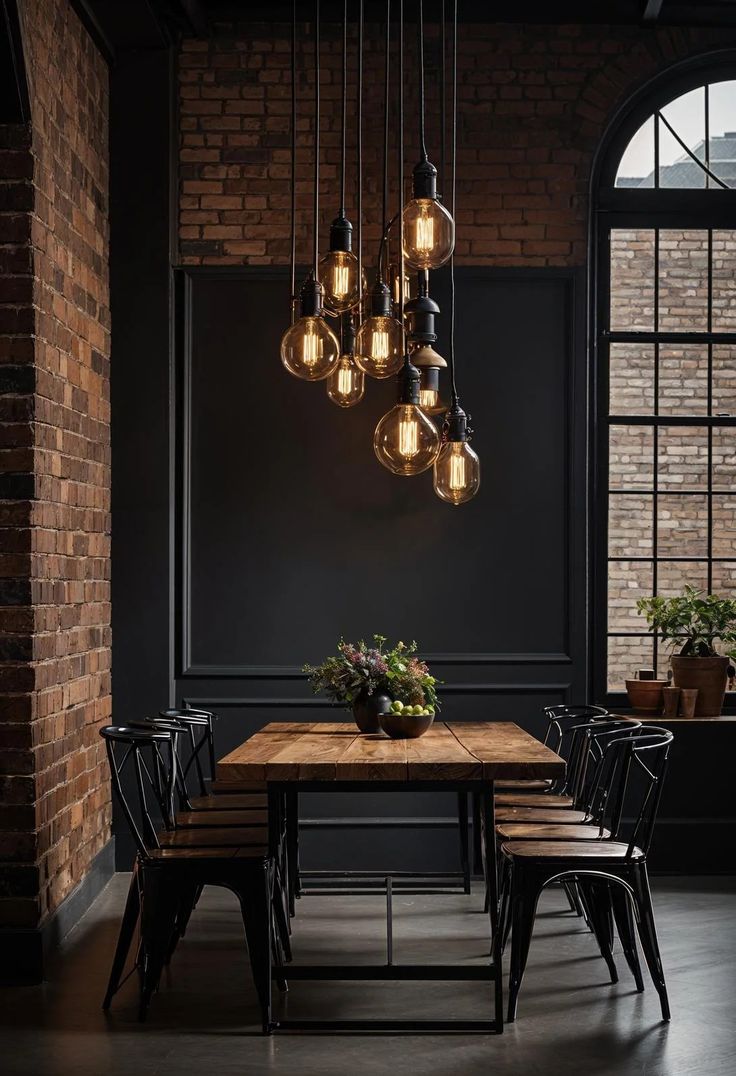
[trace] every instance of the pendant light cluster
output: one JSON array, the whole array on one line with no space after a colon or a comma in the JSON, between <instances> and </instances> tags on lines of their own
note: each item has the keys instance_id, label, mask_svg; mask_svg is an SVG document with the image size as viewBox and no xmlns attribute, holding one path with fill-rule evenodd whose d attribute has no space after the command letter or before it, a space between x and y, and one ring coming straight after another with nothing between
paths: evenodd
<instances>
[{"instance_id":1,"label":"pendant light cluster","mask_svg":"<svg viewBox=\"0 0 736 1076\"><path fill-rule=\"evenodd\" d=\"M389 139L391 0L385 0L385 43L383 161L383 234L377 255L376 282L368 289L362 256L362 148L363 0L358 0L357 61L357 255L353 250L353 226L346 213L346 172L348 0L344 0L342 43L341 160L338 210L331 224L328 251L319 257L320 57L320 0L314 2L314 133L312 266L297 295L295 275L296 233L296 0L293 4L291 72L292 79L291 324L281 340L281 361L291 375L306 381L326 380L328 398L343 409L357 405L364 397L366 376L377 379L397 378L397 403L376 425L373 450L380 463L396 475L413 476L433 468L435 493L443 500L457 506L477 494L480 482L480 462L469 444L472 431L457 395L454 346L455 296L453 254L455 242L457 75L457 0L453 0L450 212L438 196L438 171L428 158L425 136L424 0L417 0L419 71L419 159L412 173L412 198L404 204L404 0L397 0L397 76L398 212L389 220ZM449 263L450 289L450 333L448 363L434 348L439 307L430 294L430 273ZM441 0L442 52L442 165L445 145L445 0ZM441 372L447 368L450 381L450 407L441 402ZM393 264L390 257L391 242L398 248ZM445 415L440 431L433 417Z\"/></svg>"}]
</instances>

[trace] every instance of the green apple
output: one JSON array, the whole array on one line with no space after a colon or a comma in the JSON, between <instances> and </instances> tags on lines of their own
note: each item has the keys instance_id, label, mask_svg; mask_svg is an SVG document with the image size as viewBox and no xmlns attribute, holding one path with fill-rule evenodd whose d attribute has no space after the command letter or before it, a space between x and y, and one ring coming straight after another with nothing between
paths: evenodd
<instances>
[{"instance_id":1,"label":"green apple","mask_svg":"<svg viewBox=\"0 0 736 1076\"><path fill-rule=\"evenodd\" d=\"M414 705L412 709L413 715L416 716L421 716L422 712L422 707L418 705Z\"/></svg>"},{"instance_id":2,"label":"green apple","mask_svg":"<svg viewBox=\"0 0 736 1076\"><path fill-rule=\"evenodd\" d=\"M403 703L399 700L394 700L391 705L391 710L396 713L400 713L403 709Z\"/></svg>"},{"instance_id":3,"label":"green apple","mask_svg":"<svg viewBox=\"0 0 736 1076\"><path fill-rule=\"evenodd\" d=\"M435 713L434 707L427 707L426 709L426 713L430 715L434 715Z\"/></svg>"}]
</instances>

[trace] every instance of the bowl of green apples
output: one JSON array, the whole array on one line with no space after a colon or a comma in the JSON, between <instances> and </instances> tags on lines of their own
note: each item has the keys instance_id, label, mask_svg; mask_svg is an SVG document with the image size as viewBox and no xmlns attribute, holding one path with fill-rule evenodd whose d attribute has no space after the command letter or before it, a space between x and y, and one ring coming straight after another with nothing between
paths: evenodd
<instances>
[{"instance_id":1,"label":"bowl of green apples","mask_svg":"<svg viewBox=\"0 0 736 1076\"><path fill-rule=\"evenodd\" d=\"M379 715L378 719L381 727L385 734L391 738L399 739L404 738L418 738L428 731L434 721L435 711L433 706L405 704L399 699L392 701L389 711Z\"/></svg>"}]
</instances>

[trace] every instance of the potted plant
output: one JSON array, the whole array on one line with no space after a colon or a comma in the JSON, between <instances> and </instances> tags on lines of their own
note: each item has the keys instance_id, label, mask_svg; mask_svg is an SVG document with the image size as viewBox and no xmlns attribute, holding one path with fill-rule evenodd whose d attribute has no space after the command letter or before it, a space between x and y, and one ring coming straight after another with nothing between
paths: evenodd
<instances>
[{"instance_id":1,"label":"potted plant","mask_svg":"<svg viewBox=\"0 0 736 1076\"><path fill-rule=\"evenodd\" d=\"M672 644L673 653L670 659L675 687L698 689L695 712L696 717L719 716L722 710L730 661L736 660L736 601L706 594L691 586L686 586L682 595L670 598L656 597L641 599L637 602L638 612L646 617L650 629ZM724 653L719 655L717 645Z\"/></svg>"},{"instance_id":2,"label":"potted plant","mask_svg":"<svg viewBox=\"0 0 736 1076\"><path fill-rule=\"evenodd\" d=\"M318 666L304 665L314 693L323 692L334 701L351 708L358 728L363 732L376 732L381 727L378 716L388 713L396 699L401 701L406 709L417 707L434 710L438 707L435 678L430 674L427 666L416 657L416 642L408 644L399 641L393 648L386 648L386 636L373 635L374 646L370 647L362 640L355 644L340 640L337 654L329 657Z\"/></svg>"}]
</instances>

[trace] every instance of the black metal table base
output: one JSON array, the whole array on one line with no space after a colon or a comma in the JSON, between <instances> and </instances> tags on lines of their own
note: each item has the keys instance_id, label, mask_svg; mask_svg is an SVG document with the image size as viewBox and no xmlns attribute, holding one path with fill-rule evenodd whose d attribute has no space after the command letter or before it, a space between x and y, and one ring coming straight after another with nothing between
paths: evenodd
<instances>
[{"instance_id":1,"label":"black metal table base","mask_svg":"<svg viewBox=\"0 0 736 1076\"><path fill-rule=\"evenodd\" d=\"M477 798L481 851L488 898L487 902L492 943L491 961L483 965L402 965L393 963L391 899L395 878L390 872L323 872L332 876L362 878L372 883L373 893L384 879L387 902L387 964L288 965L279 970L286 980L402 982L415 981L481 982L493 984L492 999L493 1020L435 1020L373 1019L369 1020L285 1019L268 1021L269 1031L354 1032L370 1032L474 1033L499 1034L503 1031L503 999L500 944L498 925L498 896L493 783L487 781L402 783L404 782L365 782L300 783L299 791L375 792L379 786L386 791L454 791ZM274 852L281 847L282 834L288 831L288 804L295 787L287 782L268 782L270 842ZM410 872L400 872L395 879L409 882Z\"/></svg>"}]
</instances>

